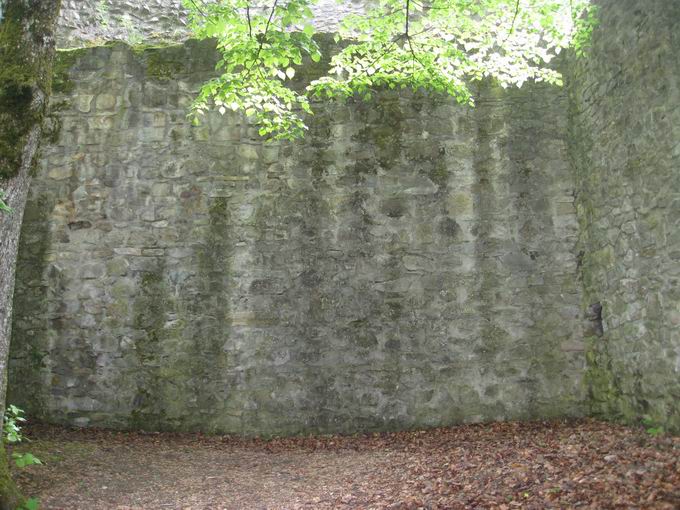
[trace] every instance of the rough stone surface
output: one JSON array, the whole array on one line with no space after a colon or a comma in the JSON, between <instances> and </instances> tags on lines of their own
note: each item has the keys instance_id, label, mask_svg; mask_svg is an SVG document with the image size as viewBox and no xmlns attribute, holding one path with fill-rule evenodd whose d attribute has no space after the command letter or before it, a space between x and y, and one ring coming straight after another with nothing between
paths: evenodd
<instances>
[{"instance_id":1,"label":"rough stone surface","mask_svg":"<svg viewBox=\"0 0 680 510\"><path fill-rule=\"evenodd\" d=\"M166 40L183 39L187 37L187 16L180 0L146 0L142 2L131 0L62 0L61 17L57 34L59 47L71 47L92 44L96 45L111 40Z\"/></svg>"},{"instance_id":2,"label":"rough stone surface","mask_svg":"<svg viewBox=\"0 0 680 510\"><path fill-rule=\"evenodd\" d=\"M252 125L239 116L212 116L196 128L186 120L186 107L213 67L215 56L211 47L189 42L182 46L133 52L125 44L61 53L69 71L63 80L60 141L47 147L27 207L17 285L11 377L12 401L50 421L83 425L264 434L392 429L478 421L582 414L584 402L581 293L577 273L577 223L567 147L567 104L565 91L540 85L509 92L484 86L475 109L458 105L450 99L386 93L370 103L320 105L306 140L293 144L263 144Z\"/></svg>"},{"instance_id":3,"label":"rough stone surface","mask_svg":"<svg viewBox=\"0 0 680 510\"><path fill-rule=\"evenodd\" d=\"M668 0L654 0L642 3L631 0L601 0L601 26L595 31L590 58L577 63L571 81L573 104L572 150L578 189L577 205L580 221L580 245L585 307L590 307L589 349L587 377L592 413L633 423L645 415L651 423L679 433L680 429L680 33L680 3Z\"/></svg>"},{"instance_id":4,"label":"rough stone surface","mask_svg":"<svg viewBox=\"0 0 680 510\"><path fill-rule=\"evenodd\" d=\"M63 0L58 32L58 45L63 48L87 45L97 45L107 41L118 40L134 43L145 41L180 41L186 39L189 35L187 28L187 11L183 8L181 0L146 0L142 2L135 0ZM347 14L360 11L367 2L362 0L352 0L340 3L335 0L319 0L314 7L314 25L319 32L331 32L337 29L339 21Z\"/></svg>"}]
</instances>

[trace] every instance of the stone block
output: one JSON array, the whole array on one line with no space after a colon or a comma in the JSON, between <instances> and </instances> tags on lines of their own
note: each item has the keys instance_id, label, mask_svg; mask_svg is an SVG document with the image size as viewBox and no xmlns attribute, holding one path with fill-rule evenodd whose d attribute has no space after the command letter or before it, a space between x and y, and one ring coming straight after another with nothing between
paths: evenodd
<instances>
[{"instance_id":1,"label":"stone block","mask_svg":"<svg viewBox=\"0 0 680 510\"><path fill-rule=\"evenodd\" d=\"M100 94L96 96L95 105L98 112L107 111L111 111L115 109L117 101L117 97L113 95L109 94Z\"/></svg>"},{"instance_id":2,"label":"stone block","mask_svg":"<svg viewBox=\"0 0 680 510\"><path fill-rule=\"evenodd\" d=\"M84 113L90 113L92 106L92 102L95 96L85 94L81 94L77 96L76 103L76 108L79 112Z\"/></svg>"}]
</instances>

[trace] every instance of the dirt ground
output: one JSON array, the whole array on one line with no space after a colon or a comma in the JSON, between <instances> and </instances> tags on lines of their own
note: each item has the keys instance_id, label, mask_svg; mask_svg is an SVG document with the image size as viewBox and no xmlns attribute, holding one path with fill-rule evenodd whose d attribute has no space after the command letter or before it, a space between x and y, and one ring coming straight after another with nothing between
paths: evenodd
<instances>
[{"instance_id":1,"label":"dirt ground","mask_svg":"<svg viewBox=\"0 0 680 510\"><path fill-rule=\"evenodd\" d=\"M350 509L577 508L680 508L680 438L650 437L646 432L589 420L574 422L501 423L419 431L341 437L333 436L265 440L191 434L152 434L66 429L36 425L27 431L33 442L21 447L42 459L46 464L17 470L15 476L25 494L39 498L42 509L313 509L343 508Z\"/></svg>"}]
</instances>

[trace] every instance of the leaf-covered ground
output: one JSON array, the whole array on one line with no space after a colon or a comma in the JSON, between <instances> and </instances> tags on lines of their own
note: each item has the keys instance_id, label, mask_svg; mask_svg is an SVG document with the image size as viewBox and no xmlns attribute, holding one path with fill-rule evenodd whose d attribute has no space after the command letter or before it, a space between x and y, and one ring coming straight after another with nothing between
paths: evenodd
<instances>
[{"instance_id":1,"label":"leaf-covered ground","mask_svg":"<svg viewBox=\"0 0 680 510\"><path fill-rule=\"evenodd\" d=\"M345 437L333 436L263 440L183 434L146 434L36 427L28 431L33 440L27 447L45 461L45 465L28 467L15 474L24 492L39 498L43 509L312 509L343 508L362 509L563 508L680 508L680 438L652 438L644 432L590 420L575 422L500 423L431 430Z\"/></svg>"}]
</instances>

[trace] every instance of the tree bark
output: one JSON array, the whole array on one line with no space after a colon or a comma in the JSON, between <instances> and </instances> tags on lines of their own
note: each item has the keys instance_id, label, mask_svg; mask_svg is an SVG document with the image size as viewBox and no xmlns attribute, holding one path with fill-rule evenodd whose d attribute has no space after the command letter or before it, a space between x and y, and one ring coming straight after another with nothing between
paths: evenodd
<instances>
[{"instance_id":1,"label":"tree bark","mask_svg":"<svg viewBox=\"0 0 680 510\"><path fill-rule=\"evenodd\" d=\"M54 33L61 0L5 0L3 4L0 22L0 188L5 194L5 202L13 209L12 213L0 213L0 425L4 414L7 376L7 367L11 330L12 306L19 235L31 177L46 115L51 88L52 66L55 48ZM0 443L0 510L17 508L22 500L9 475L7 457Z\"/></svg>"}]
</instances>

